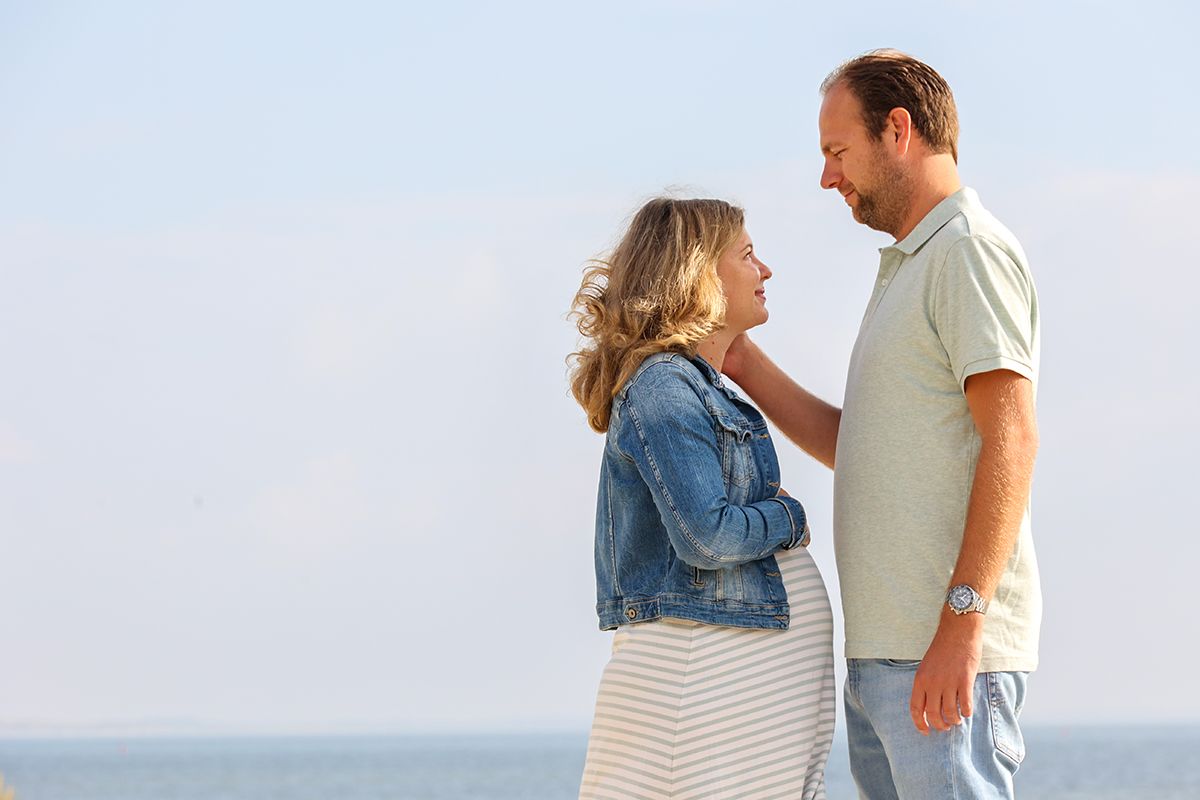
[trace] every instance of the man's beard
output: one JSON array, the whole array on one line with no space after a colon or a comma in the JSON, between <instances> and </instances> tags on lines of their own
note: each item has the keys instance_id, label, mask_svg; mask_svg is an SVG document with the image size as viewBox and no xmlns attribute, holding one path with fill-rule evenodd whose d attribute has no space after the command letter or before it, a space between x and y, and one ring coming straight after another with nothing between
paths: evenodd
<instances>
[{"instance_id":1,"label":"man's beard","mask_svg":"<svg viewBox=\"0 0 1200 800\"><path fill-rule=\"evenodd\" d=\"M872 188L866 194L856 185L859 201L855 210L858 221L873 229L896 235L908 216L912 194L910 177L900 166L887 159L880 147L877 151L871 180Z\"/></svg>"}]
</instances>

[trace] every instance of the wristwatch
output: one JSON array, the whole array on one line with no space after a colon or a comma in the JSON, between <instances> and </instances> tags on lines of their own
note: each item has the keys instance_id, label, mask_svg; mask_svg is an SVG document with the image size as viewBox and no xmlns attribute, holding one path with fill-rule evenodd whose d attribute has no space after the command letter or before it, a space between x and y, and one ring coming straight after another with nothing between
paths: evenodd
<instances>
[{"instance_id":1,"label":"wristwatch","mask_svg":"<svg viewBox=\"0 0 1200 800\"><path fill-rule=\"evenodd\" d=\"M952 611L958 615L974 612L985 614L989 602L982 598L974 588L967 584L958 584L950 588L946 597L946 601Z\"/></svg>"}]
</instances>

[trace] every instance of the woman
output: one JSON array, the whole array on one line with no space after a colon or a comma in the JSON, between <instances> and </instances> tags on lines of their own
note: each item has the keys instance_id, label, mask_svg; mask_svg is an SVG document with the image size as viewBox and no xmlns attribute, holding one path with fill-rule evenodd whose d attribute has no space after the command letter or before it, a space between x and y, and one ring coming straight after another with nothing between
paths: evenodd
<instances>
[{"instance_id":1,"label":"woman","mask_svg":"<svg viewBox=\"0 0 1200 800\"><path fill-rule=\"evenodd\" d=\"M721 201L659 198L640 208L611 257L588 268L574 304L585 347L573 356L572 390L595 430L606 434L597 506L595 552L600 628L615 631L613 653L601 679L580 798L824 798L823 769L834 729L832 618L824 583L806 549L808 530L803 507L780 488L779 465L763 415L723 383L720 373L727 350L739 334L768 320L763 284L773 273L756 256L740 209Z\"/></svg>"}]
</instances>

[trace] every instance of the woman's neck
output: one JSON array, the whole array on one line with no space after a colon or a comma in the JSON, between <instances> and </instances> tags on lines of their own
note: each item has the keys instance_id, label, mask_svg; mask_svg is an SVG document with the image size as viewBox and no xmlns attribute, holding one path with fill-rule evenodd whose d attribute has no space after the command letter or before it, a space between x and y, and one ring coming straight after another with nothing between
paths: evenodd
<instances>
[{"instance_id":1,"label":"woman's neck","mask_svg":"<svg viewBox=\"0 0 1200 800\"><path fill-rule=\"evenodd\" d=\"M726 353L738 332L731 333L726 330L722 330L700 343L696 349L697 354L711 365L716 371L720 373Z\"/></svg>"}]
</instances>

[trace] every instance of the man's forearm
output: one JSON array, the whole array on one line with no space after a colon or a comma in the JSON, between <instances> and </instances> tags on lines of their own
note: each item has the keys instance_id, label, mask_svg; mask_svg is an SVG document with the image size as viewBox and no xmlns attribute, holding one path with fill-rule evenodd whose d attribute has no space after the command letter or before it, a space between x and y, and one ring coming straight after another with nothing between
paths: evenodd
<instances>
[{"instance_id":1,"label":"man's forearm","mask_svg":"<svg viewBox=\"0 0 1200 800\"><path fill-rule=\"evenodd\" d=\"M1013 551L1028 500L1034 458L1037 448L1035 431L1032 440L1020 432L1016 437L984 438L972 488L962 546L950 585L964 583L970 585L985 598L991 599ZM972 688L982 660L984 616L976 613L956 614L943 602L937 631L915 675L909 710L917 731L928 735L930 728L945 731L973 714Z\"/></svg>"},{"instance_id":2,"label":"man's forearm","mask_svg":"<svg viewBox=\"0 0 1200 800\"><path fill-rule=\"evenodd\" d=\"M790 439L813 457L831 469L834 465L841 409L827 403L799 386L755 344L751 343L745 349L737 372L729 376L742 387L772 422Z\"/></svg>"},{"instance_id":3,"label":"man's forearm","mask_svg":"<svg viewBox=\"0 0 1200 800\"><path fill-rule=\"evenodd\" d=\"M969 503L962 546L950 585L968 583L985 598L991 599L1013 552L1028 502L1037 447L1036 432L1017 431L1008 435L985 439L982 443Z\"/></svg>"},{"instance_id":4,"label":"man's forearm","mask_svg":"<svg viewBox=\"0 0 1200 800\"><path fill-rule=\"evenodd\" d=\"M1038 438L1031 381L1015 372L1001 369L973 375L965 380L965 395L981 444L968 505L961 548L949 586L966 583L987 600L992 598L1013 551L1028 502ZM915 676L909 709L916 729L926 735L931 727L944 731L972 714L972 688L982 661L984 616L977 613L956 614L943 602L937 631Z\"/></svg>"}]
</instances>

